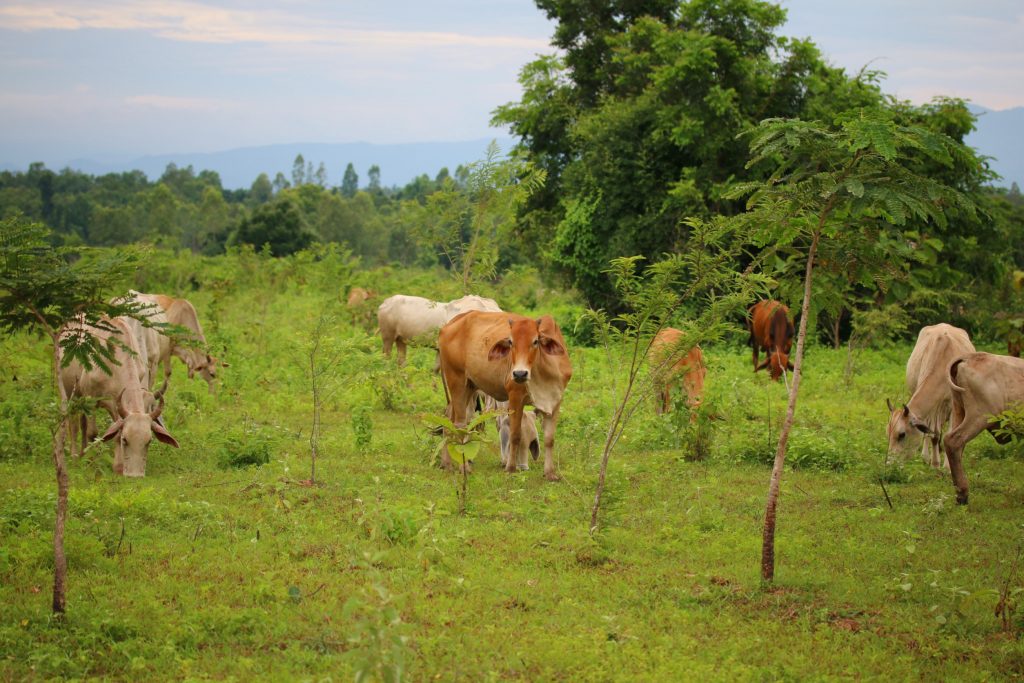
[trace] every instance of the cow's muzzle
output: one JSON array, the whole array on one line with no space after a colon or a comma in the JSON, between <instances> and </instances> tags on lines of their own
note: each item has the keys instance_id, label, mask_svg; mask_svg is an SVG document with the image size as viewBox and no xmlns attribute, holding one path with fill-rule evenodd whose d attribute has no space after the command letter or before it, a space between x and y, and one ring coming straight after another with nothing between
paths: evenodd
<instances>
[{"instance_id":1,"label":"cow's muzzle","mask_svg":"<svg viewBox=\"0 0 1024 683\"><path fill-rule=\"evenodd\" d=\"M512 375L514 381L521 384L526 382L529 378L529 370L513 370Z\"/></svg>"}]
</instances>

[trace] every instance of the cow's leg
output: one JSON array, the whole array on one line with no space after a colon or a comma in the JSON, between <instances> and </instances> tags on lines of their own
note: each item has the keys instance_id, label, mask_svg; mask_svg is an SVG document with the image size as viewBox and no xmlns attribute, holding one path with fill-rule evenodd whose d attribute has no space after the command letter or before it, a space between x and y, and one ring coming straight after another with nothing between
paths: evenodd
<instances>
[{"instance_id":1,"label":"cow's leg","mask_svg":"<svg viewBox=\"0 0 1024 683\"><path fill-rule=\"evenodd\" d=\"M450 401L445 413L456 427L463 428L466 423L466 394L471 393L466 384L465 375L442 367L443 379L450 393ZM452 434L448 433L445 436L446 441L441 450L441 467L447 470L452 469L452 463L446 440L452 438Z\"/></svg>"},{"instance_id":2,"label":"cow's leg","mask_svg":"<svg viewBox=\"0 0 1024 683\"><path fill-rule=\"evenodd\" d=\"M70 450L72 457L79 456L82 454L82 450L76 453L76 448L79 448L78 439L78 434L80 423L84 420L84 416L74 415L67 416L67 427L68 439L70 446Z\"/></svg>"},{"instance_id":3,"label":"cow's leg","mask_svg":"<svg viewBox=\"0 0 1024 683\"><path fill-rule=\"evenodd\" d=\"M506 472L513 473L517 472L516 461L522 445L522 425L525 396L523 392L509 392L509 426L510 442L508 459L505 464Z\"/></svg>"},{"instance_id":4,"label":"cow's leg","mask_svg":"<svg viewBox=\"0 0 1024 683\"><path fill-rule=\"evenodd\" d=\"M544 440L544 449L545 455L544 470L545 478L551 481L559 481L560 477L555 466L553 455L553 448L559 408L557 406L550 414L544 414L543 426Z\"/></svg>"},{"instance_id":5,"label":"cow's leg","mask_svg":"<svg viewBox=\"0 0 1024 683\"><path fill-rule=\"evenodd\" d=\"M397 351L397 362L399 366L404 366L406 359L406 345L405 341L401 338L395 338L395 344Z\"/></svg>"},{"instance_id":6,"label":"cow's leg","mask_svg":"<svg viewBox=\"0 0 1024 683\"><path fill-rule=\"evenodd\" d=\"M499 427L498 425L501 459L501 463L502 467L506 467L510 456L510 444L509 421L507 417L499 417Z\"/></svg>"},{"instance_id":7,"label":"cow's leg","mask_svg":"<svg viewBox=\"0 0 1024 683\"><path fill-rule=\"evenodd\" d=\"M962 455L965 445L987 427L988 421L984 415L968 415L942 439L948 461L958 504L966 505L968 501L968 483L962 461Z\"/></svg>"},{"instance_id":8,"label":"cow's leg","mask_svg":"<svg viewBox=\"0 0 1024 683\"><path fill-rule=\"evenodd\" d=\"M666 382L659 387L656 402L656 414L664 414L668 412L671 406L671 395L669 386Z\"/></svg>"},{"instance_id":9,"label":"cow's leg","mask_svg":"<svg viewBox=\"0 0 1024 683\"><path fill-rule=\"evenodd\" d=\"M759 362L759 348L756 342L753 346L753 365L755 373L758 369Z\"/></svg>"},{"instance_id":10,"label":"cow's leg","mask_svg":"<svg viewBox=\"0 0 1024 683\"><path fill-rule=\"evenodd\" d=\"M383 354L387 359L391 359L391 352L392 346L395 340L392 336L382 331L382 342Z\"/></svg>"}]
</instances>

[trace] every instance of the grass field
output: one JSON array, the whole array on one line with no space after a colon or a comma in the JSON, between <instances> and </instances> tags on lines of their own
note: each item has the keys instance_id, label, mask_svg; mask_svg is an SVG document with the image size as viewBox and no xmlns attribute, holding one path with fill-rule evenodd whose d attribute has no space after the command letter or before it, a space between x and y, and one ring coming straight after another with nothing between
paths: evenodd
<instances>
[{"instance_id":1,"label":"grass field","mask_svg":"<svg viewBox=\"0 0 1024 683\"><path fill-rule=\"evenodd\" d=\"M30 336L0 340L0 679L350 680L357 675L440 681L777 680L992 680L1024 677L1021 612L1016 603L1024 578L1015 561L1023 544L1024 465L1015 447L1000 447L986 434L966 448L971 505L955 506L952 484L916 459L898 469L883 469L885 397L899 398L909 345L862 353L848 382L845 351L811 347L781 496L775 585L764 589L759 582L761 524L778 423L785 407L785 388L751 372L749 353L738 343L707 349L709 404L717 415L710 458L690 461L686 418L644 413L632 422L612 460L599 534L587 533L600 452L614 397L615 358L601 349L572 347L575 374L567 391L555 447L563 482L546 483L540 467L510 477L498 468L496 437L470 477L467 515L458 516L455 478L430 464L437 443L420 419L444 406L430 350L414 349L404 371L382 361L375 340L340 315L331 332L345 359L326 412L317 486L309 486L310 394L303 349L320 312L337 306L332 281L282 271L270 279L218 278L214 262L198 291L185 293L197 305L213 344L231 361L216 396L176 365L164 418L182 448L153 445L144 480L113 476L109 446L98 446L71 465L68 616L61 622L50 617L54 483L49 448L55 410L44 345ZM493 293L508 308L559 311L564 328L571 306L524 276ZM444 298L428 275L377 274L371 285ZM134 284L173 293L181 282L160 275ZM1001 595L1008 597L1005 621L995 615Z\"/></svg>"}]
</instances>

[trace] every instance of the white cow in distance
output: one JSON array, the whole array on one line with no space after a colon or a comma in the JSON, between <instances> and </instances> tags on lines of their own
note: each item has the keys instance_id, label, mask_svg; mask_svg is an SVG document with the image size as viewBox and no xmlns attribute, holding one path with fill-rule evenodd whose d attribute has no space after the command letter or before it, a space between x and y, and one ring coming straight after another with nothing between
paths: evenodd
<instances>
[{"instance_id":1,"label":"white cow in distance","mask_svg":"<svg viewBox=\"0 0 1024 683\"><path fill-rule=\"evenodd\" d=\"M476 295L468 295L446 303L433 301L422 297L398 294L390 297L382 302L378 309L378 323L383 344L383 354L390 359L393 344L397 349L397 359L399 366L405 363L407 344L418 342L436 346L437 332L445 324L457 315L472 310L498 312L502 310L494 300Z\"/></svg>"}]
</instances>

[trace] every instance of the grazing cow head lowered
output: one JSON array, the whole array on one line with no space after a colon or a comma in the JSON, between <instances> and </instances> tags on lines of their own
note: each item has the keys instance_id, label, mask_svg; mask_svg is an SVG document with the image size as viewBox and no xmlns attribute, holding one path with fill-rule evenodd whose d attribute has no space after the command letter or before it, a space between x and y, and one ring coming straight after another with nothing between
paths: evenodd
<instances>
[{"instance_id":1,"label":"grazing cow head lowered","mask_svg":"<svg viewBox=\"0 0 1024 683\"><path fill-rule=\"evenodd\" d=\"M495 361L510 357L510 379L517 384L524 384L530 381L531 373L539 353L551 356L564 356L566 351L556 324L551 316L546 316L533 320L526 318L509 318L509 337L498 341L491 348L488 355L488 360Z\"/></svg>"},{"instance_id":2,"label":"grazing cow head lowered","mask_svg":"<svg viewBox=\"0 0 1024 683\"><path fill-rule=\"evenodd\" d=\"M795 331L794 324L789 318L789 308L777 301L760 301L750 309L751 318L749 322L750 342L753 348L753 359L756 372L768 367L771 380L778 380L786 370L794 370L789 358ZM765 350L768 355L765 360L758 363L759 349Z\"/></svg>"},{"instance_id":3,"label":"grazing cow head lowered","mask_svg":"<svg viewBox=\"0 0 1024 683\"><path fill-rule=\"evenodd\" d=\"M888 448L886 463L890 464L898 459L904 459L915 450L920 447L920 440L923 433L927 433L927 428L917 422L906 404L894 405L890 400L885 399L890 413L889 421L887 426Z\"/></svg>"},{"instance_id":4,"label":"grazing cow head lowered","mask_svg":"<svg viewBox=\"0 0 1024 683\"><path fill-rule=\"evenodd\" d=\"M215 387L217 379L217 367L229 367L229 364L224 362L209 354L199 351L194 350L186 356L186 363L189 379L192 379L197 373L208 383L208 390L211 394L215 393Z\"/></svg>"},{"instance_id":5,"label":"grazing cow head lowered","mask_svg":"<svg viewBox=\"0 0 1024 683\"><path fill-rule=\"evenodd\" d=\"M116 438L114 471L128 477L141 477L145 475L146 462L149 446L153 436L161 441L176 448L180 445L158 420L163 409L163 396L159 396L157 406L150 411L141 410L141 397L137 396L132 400L124 401L124 389L117 400L119 419L115 420L101 438L106 441Z\"/></svg>"}]
</instances>

